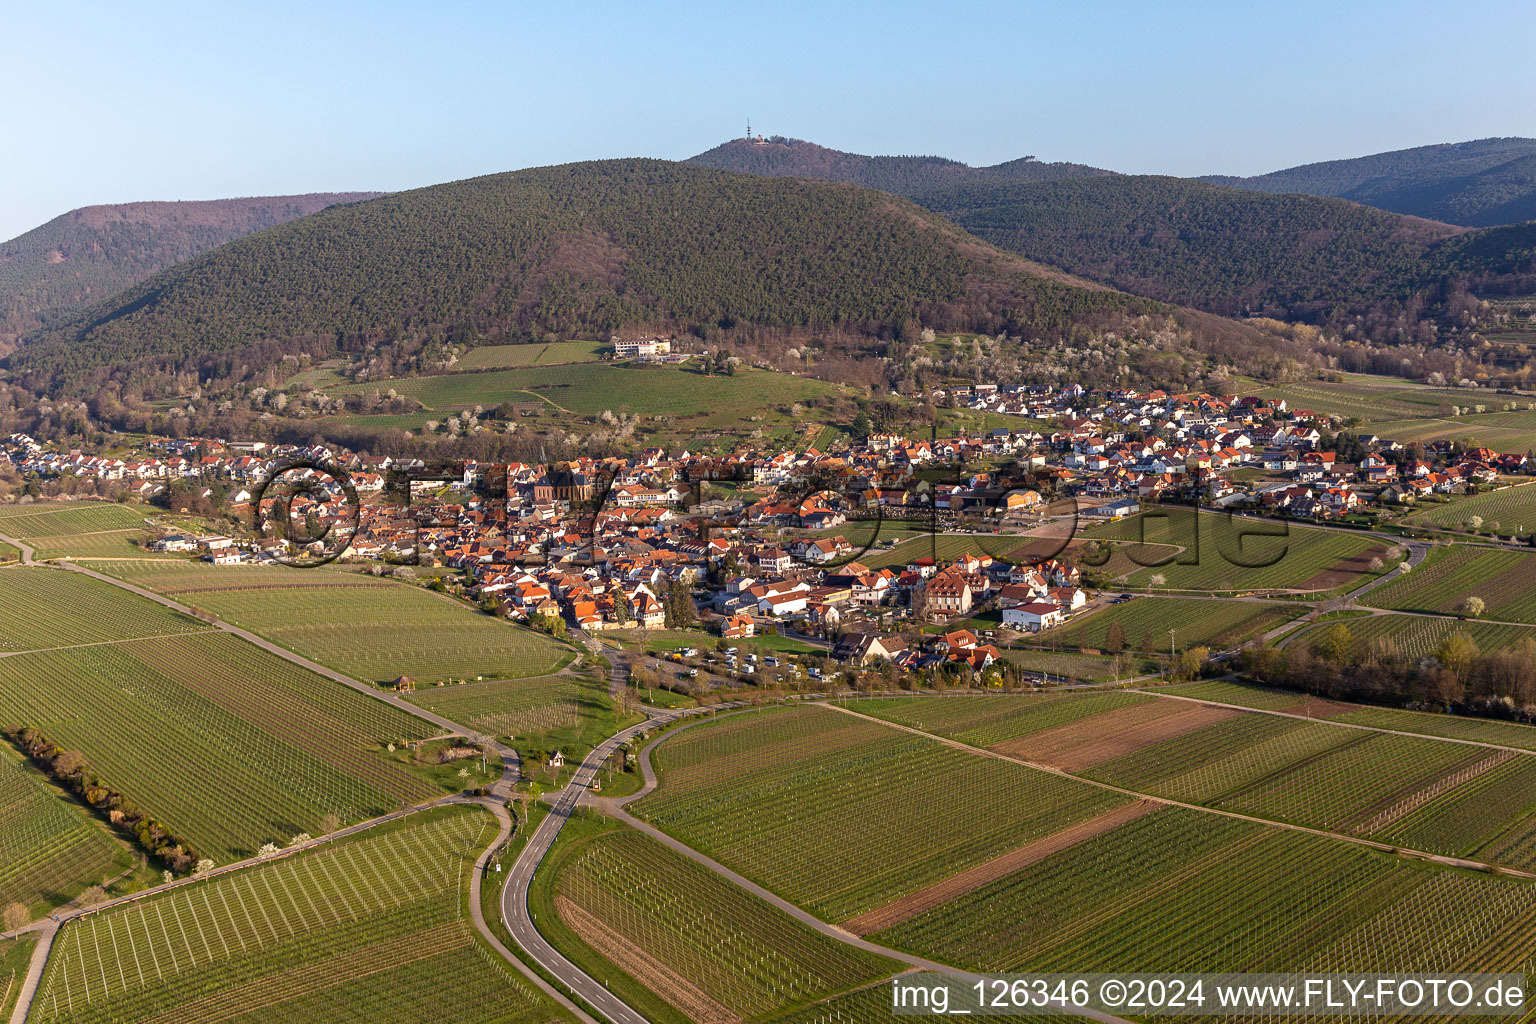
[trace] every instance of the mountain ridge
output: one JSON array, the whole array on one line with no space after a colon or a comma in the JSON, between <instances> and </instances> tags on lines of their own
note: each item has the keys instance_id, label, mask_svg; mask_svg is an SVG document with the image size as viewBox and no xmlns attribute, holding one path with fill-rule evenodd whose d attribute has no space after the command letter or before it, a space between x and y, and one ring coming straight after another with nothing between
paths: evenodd
<instances>
[{"instance_id":1,"label":"mountain ridge","mask_svg":"<svg viewBox=\"0 0 1536 1024\"><path fill-rule=\"evenodd\" d=\"M472 178L338 207L244 237L168 270L34 334L6 362L35 391L86 390L104 383L194 372L202 379L225 378L297 353L377 352L392 360L425 347L572 336L603 337L616 330L689 330L705 338L738 328L859 339L861 345L900 335L907 324L1057 338L1082 327L1177 311L997 249L929 211L887 193L836 183L737 174L687 164L635 159L561 165ZM1200 332L1243 334L1249 328L1201 320L1188 314Z\"/></svg>"},{"instance_id":2,"label":"mountain ridge","mask_svg":"<svg viewBox=\"0 0 1536 1024\"><path fill-rule=\"evenodd\" d=\"M1109 175L1115 172L1074 163L1045 163L1028 156L989 166L976 167L940 156L866 156L832 149L802 140L776 136L764 139L733 139L684 161L717 169L767 176L813 177L873 188L910 198L916 192L970 180L1052 180L1056 178Z\"/></svg>"},{"instance_id":3,"label":"mountain ridge","mask_svg":"<svg viewBox=\"0 0 1536 1024\"><path fill-rule=\"evenodd\" d=\"M1536 138L1497 137L1456 143L1443 143L1305 164L1253 176L1206 175L1198 180L1244 190L1297 193L1342 198L1398 213L1424 217L1468 227L1490 227L1536 219Z\"/></svg>"},{"instance_id":4,"label":"mountain ridge","mask_svg":"<svg viewBox=\"0 0 1536 1024\"><path fill-rule=\"evenodd\" d=\"M135 284L154 273L238 237L334 206L382 195L378 192L344 192L231 198L201 201L144 201L84 206L67 212L0 244L0 353L23 334Z\"/></svg>"}]
</instances>

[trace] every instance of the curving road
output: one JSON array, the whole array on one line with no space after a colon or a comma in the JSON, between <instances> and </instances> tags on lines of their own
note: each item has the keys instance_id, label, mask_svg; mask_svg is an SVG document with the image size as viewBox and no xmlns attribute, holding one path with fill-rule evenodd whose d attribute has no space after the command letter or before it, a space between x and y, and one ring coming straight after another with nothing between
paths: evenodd
<instances>
[{"instance_id":1,"label":"curving road","mask_svg":"<svg viewBox=\"0 0 1536 1024\"><path fill-rule=\"evenodd\" d=\"M576 770L567 786L556 797L550 811L530 838L513 865L502 893L501 910L503 921L515 940L532 959L586 1003L615 1024L646 1024L646 1019L571 962L548 942L538 931L528 906L528 894L533 877L558 835L605 759L619 744L643 731L671 721L687 712L677 712L638 724L621 731L593 749Z\"/></svg>"},{"instance_id":2,"label":"curving road","mask_svg":"<svg viewBox=\"0 0 1536 1024\"><path fill-rule=\"evenodd\" d=\"M703 723L697 722L682 726L650 741L639 753L639 765L644 785L636 793L620 798L587 798L594 806L709 870L823 935L842 943L906 965L908 969L938 973L972 983L982 976L949 965L880 945L820 919L689 846L628 813L623 807L653 791L659 783L651 762L651 753L656 746L681 731ZM1125 1020L1103 1012L1084 1009L1073 1009L1070 1014L1099 1021L1103 1024L1130 1024Z\"/></svg>"}]
</instances>

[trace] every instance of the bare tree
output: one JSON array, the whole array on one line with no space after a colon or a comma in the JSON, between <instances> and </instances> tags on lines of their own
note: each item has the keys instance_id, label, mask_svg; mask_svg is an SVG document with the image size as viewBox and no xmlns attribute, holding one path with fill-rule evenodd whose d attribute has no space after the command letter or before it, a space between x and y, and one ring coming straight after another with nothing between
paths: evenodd
<instances>
[{"instance_id":1,"label":"bare tree","mask_svg":"<svg viewBox=\"0 0 1536 1024\"><path fill-rule=\"evenodd\" d=\"M27 907L19 902L12 902L5 907L3 919L5 930L10 931L18 930L30 922L31 916Z\"/></svg>"}]
</instances>

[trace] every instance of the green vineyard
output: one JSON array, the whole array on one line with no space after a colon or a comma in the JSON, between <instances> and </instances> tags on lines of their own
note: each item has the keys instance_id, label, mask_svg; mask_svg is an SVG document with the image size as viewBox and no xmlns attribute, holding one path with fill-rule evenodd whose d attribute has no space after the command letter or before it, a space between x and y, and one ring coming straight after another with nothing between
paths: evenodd
<instances>
[{"instance_id":1,"label":"green vineyard","mask_svg":"<svg viewBox=\"0 0 1536 1024\"><path fill-rule=\"evenodd\" d=\"M354 572L251 566L219 567L185 562L106 562L95 565L102 571L214 613L317 662L364 681L385 683L405 674L423 683L448 678L515 678L549 674L571 658L568 647L532 630L476 613L452 599L409 585L379 580Z\"/></svg>"},{"instance_id":2,"label":"green vineyard","mask_svg":"<svg viewBox=\"0 0 1536 1024\"><path fill-rule=\"evenodd\" d=\"M941 698L900 698L885 700L857 700L846 705L858 712L979 747L987 747L1033 733L1064 725L1116 708L1149 702L1152 698L1132 693L1109 692L1090 694L1055 693L1023 696L960 696Z\"/></svg>"},{"instance_id":3,"label":"green vineyard","mask_svg":"<svg viewBox=\"0 0 1536 1024\"><path fill-rule=\"evenodd\" d=\"M1437 550L1417 568L1367 595L1362 602L1376 607L1399 610L1450 613L1458 611L1466 597L1477 596L1485 602L1484 618L1536 624L1536 590L1529 585L1536 568L1536 556L1512 550L1455 545Z\"/></svg>"},{"instance_id":4,"label":"green vineyard","mask_svg":"<svg viewBox=\"0 0 1536 1024\"><path fill-rule=\"evenodd\" d=\"M1433 869L1335 840L1175 808L1156 812L1100 835L875 936L880 941L981 971L1208 971L1214 963L1229 971L1418 971L1440 969L1530 971L1536 951L1536 888L1520 883Z\"/></svg>"},{"instance_id":5,"label":"green vineyard","mask_svg":"<svg viewBox=\"0 0 1536 1024\"><path fill-rule=\"evenodd\" d=\"M28 651L107 641L207 630L208 625L169 610L149 600L125 592L107 583L72 572L49 568L12 567L0 574L0 651Z\"/></svg>"},{"instance_id":6,"label":"green vineyard","mask_svg":"<svg viewBox=\"0 0 1536 1024\"><path fill-rule=\"evenodd\" d=\"M129 859L125 849L79 807L22 764L11 751L0 751L0 906L16 902L30 909L49 909L87 887L127 867Z\"/></svg>"},{"instance_id":7,"label":"green vineyard","mask_svg":"<svg viewBox=\"0 0 1536 1024\"><path fill-rule=\"evenodd\" d=\"M29 1018L35 1024L77 1024L129 1020L206 1024L218 1021L326 1020L437 1021L449 1024L538 1024L559 1014L534 988L481 945L465 915L464 896L475 857L495 832L484 811L456 809L421 814L335 845L191 885L81 918L65 927L57 938Z\"/></svg>"},{"instance_id":8,"label":"green vineyard","mask_svg":"<svg viewBox=\"0 0 1536 1024\"><path fill-rule=\"evenodd\" d=\"M636 814L825 919L843 920L1124 802L1127 798L1011 762L986 758L828 710L805 707L732 717L685 730L656 749L655 760L662 784L657 792L632 805Z\"/></svg>"},{"instance_id":9,"label":"green vineyard","mask_svg":"<svg viewBox=\"0 0 1536 1024\"><path fill-rule=\"evenodd\" d=\"M898 965L820 934L642 834L627 832L605 834L574 846L555 867L554 902L561 921L560 933L589 945L632 976L636 974L668 1002L696 1019L707 1009L739 1019L759 1017L852 988L890 973Z\"/></svg>"},{"instance_id":10,"label":"green vineyard","mask_svg":"<svg viewBox=\"0 0 1536 1024\"><path fill-rule=\"evenodd\" d=\"M433 726L219 632L0 658L0 720L36 728L64 748L79 751L102 778L191 840L199 853L221 863L254 853L264 841L283 841L300 831L317 832L325 815L353 822L435 794L433 787L375 752L386 743L430 735Z\"/></svg>"}]
</instances>

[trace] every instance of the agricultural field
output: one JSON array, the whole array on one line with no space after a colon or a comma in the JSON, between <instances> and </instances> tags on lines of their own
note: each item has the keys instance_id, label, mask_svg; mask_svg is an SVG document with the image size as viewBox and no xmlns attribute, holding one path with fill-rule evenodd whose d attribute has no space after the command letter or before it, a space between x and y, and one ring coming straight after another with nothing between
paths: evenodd
<instances>
[{"instance_id":1,"label":"agricultural field","mask_svg":"<svg viewBox=\"0 0 1536 1024\"><path fill-rule=\"evenodd\" d=\"M1107 711L1145 704L1150 700L1143 695L1118 691L1086 694L1060 692L1024 695L971 696L857 699L846 704L857 712L975 746L990 748L1034 733L1068 725Z\"/></svg>"},{"instance_id":2,"label":"agricultural field","mask_svg":"<svg viewBox=\"0 0 1536 1024\"><path fill-rule=\"evenodd\" d=\"M422 685L444 679L517 678L550 674L572 659L571 647L539 633L486 615L456 601L418 587L341 570L299 570L278 566L214 566L189 562L106 562L95 565L99 570L213 613L317 662L361 680L384 684L406 674Z\"/></svg>"},{"instance_id":3,"label":"agricultural field","mask_svg":"<svg viewBox=\"0 0 1536 1024\"><path fill-rule=\"evenodd\" d=\"M1442 407L1425 407L1414 417L1373 421L1370 426L1371 431L1404 443L1444 440L1459 442L1468 447L1484 446L1503 452L1528 452L1536 442L1536 413L1529 399L1512 399L1505 396L1471 393L1455 396ZM1457 415L1452 412L1452 405L1464 410ZM1477 411L1480 404L1484 411Z\"/></svg>"},{"instance_id":4,"label":"agricultural field","mask_svg":"<svg viewBox=\"0 0 1536 1024\"><path fill-rule=\"evenodd\" d=\"M875 935L876 940L978 971L1168 971L1221 969L1236 971L1362 970L1408 972L1456 964L1459 969L1529 971L1536 945L1536 887L1491 877L1443 871L1332 839L1173 807L1149 813Z\"/></svg>"},{"instance_id":5,"label":"agricultural field","mask_svg":"<svg viewBox=\"0 0 1536 1024\"><path fill-rule=\"evenodd\" d=\"M24 764L8 747L0 751L0 907L18 902L34 913L47 911L77 895L81 890L128 869L131 860L126 849L66 795L50 786L42 776Z\"/></svg>"},{"instance_id":6,"label":"agricultural field","mask_svg":"<svg viewBox=\"0 0 1536 1024\"><path fill-rule=\"evenodd\" d=\"M346 386L335 390L357 394L387 388L420 401L429 409L442 412L480 405L488 409L504 402L544 401L555 410L592 417L605 411L686 420L691 427L720 426L742 422L750 410L761 415L776 405L787 405L834 392L836 387L819 380L763 370L743 369L733 376L708 376L690 369L671 367L632 367L603 363L583 363L559 366L536 366L484 372L449 374Z\"/></svg>"},{"instance_id":7,"label":"agricultural field","mask_svg":"<svg viewBox=\"0 0 1536 1024\"><path fill-rule=\"evenodd\" d=\"M1536 555L1505 549L1452 544L1436 550L1421 564L1409 573L1393 580L1364 597L1362 603L1386 609L1451 613L1457 613L1466 597L1477 596L1485 602L1484 618L1536 624L1536 589L1529 584L1536 570Z\"/></svg>"},{"instance_id":8,"label":"agricultural field","mask_svg":"<svg viewBox=\"0 0 1536 1024\"><path fill-rule=\"evenodd\" d=\"M1187 730L1164 729L1170 736L1080 769L1085 777L1138 792L1346 834L1366 836L1433 853L1470 855L1507 831L1523 828L1536 804L1536 790L1521 787L1536 777L1536 758L1506 750L1391 734L1265 714L1204 708L1217 717ZM1100 716L1084 724L1099 723L1107 734L1113 725ZM1186 702L1166 701L1165 706L1191 708ZM1322 710L1347 709L1352 705L1335 705Z\"/></svg>"},{"instance_id":9,"label":"agricultural field","mask_svg":"<svg viewBox=\"0 0 1536 1024\"><path fill-rule=\"evenodd\" d=\"M1482 528L1494 533L1526 535L1536 530L1536 487L1528 483L1520 483L1442 504L1431 505L1404 518L1404 524L1414 526L1435 526L1462 528L1471 517L1479 517L1483 522Z\"/></svg>"},{"instance_id":10,"label":"agricultural field","mask_svg":"<svg viewBox=\"0 0 1536 1024\"><path fill-rule=\"evenodd\" d=\"M208 630L208 625L106 583L74 572L44 567L13 567L0 574L0 652L26 651Z\"/></svg>"},{"instance_id":11,"label":"agricultural field","mask_svg":"<svg viewBox=\"0 0 1536 1024\"><path fill-rule=\"evenodd\" d=\"M142 507L100 502L60 503L5 506L0 512L0 533L20 539L33 547L39 559L67 556L84 557L135 557L153 554L133 543L148 535L144 522L145 511Z\"/></svg>"},{"instance_id":12,"label":"agricultural field","mask_svg":"<svg viewBox=\"0 0 1536 1024\"><path fill-rule=\"evenodd\" d=\"M1388 545L1377 538L1345 531L1306 527L1280 521L1253 520L1171 507L1084 530L1089 537L1133 542L1149 549L1134 556L1142 566L1126 577L1127 586L1154 587L1154 577L1163 577L1157 589L1212 591L1292 590L1324 592L1365 582L1378 572L1370 567L1376 559L1386 560ZM1166 565L1147 565L1164 554L1160 544L1182 548Z\"/></svg>"},{"instance_id":13,"label":"agricultural field","mask_svg":"<svg viewBox=\"0 0 1536 1024\"><path fill-rule=\"evenodd\" d=\"M1393 818L1381 821L1368 834L1375 839L1441 855L1471 857L1530 870L1536 866L1536 799L1536 757L1493 751L1466 771L1458 784L1404 810Z\"/></svg>"},{"instance_id":14,"label":"agricultural field","mask_svg":"<svg viewBox=\"0 0 1536 1024\"><path fill-rule=\"evenodd\" d=\"M482 945L465 914L465 897L474 859L495 833L494 821L483 810L455 808L424 812L340 842L85 916L66 925L56 940L28 1019L36 1024L144 1020L198 1024L322 1020L437 1021L446 1024L532 1024L561 1019L561 1012L510 967Z\"/></svg>"},{"instance_id":15,"label":"agricultural field","mask_svg":"<svg viewBox=\"0 0 1536 1024\"><path fill-rule=\"evenodd\" d=\"M859 558L860 563L873 569L904 566L922 558L931 558L941 562L955 559L965 554L1003 558L1027 544L1029 538L1011 534L925 534L904 540L893 548L873 548ZM848 530L838 530L853 543L858 543Z\"/></svg>"},{"instance_id":16,"label":"agricultural field","mask_svg":"<svg viewBox=\"0 0 1536 1024\"><path fill-rule=\"evenodd\" d=\"M283 842L303 830L317 835L327 814L351 823L442 792L382 754L385 745L436 733L429 723L298 667L226 633L210 633L79 647L0 658L0 721L35 728L66 749L78 751L108 785L118 789L190 842L198 854L225 863L253 853L265 841Z\"/></svg>"},{"instance_id":17,"label":"agricultural field","mask_svg":"<svg viewBox=\"0 0 1536 1024\"><path fill-rule=\"evenodd\" d=\"M541 868L529 899L547 936L568 956L621 991L630 1003L657 1024L755 1019L853 989L890 974L901 965L828 938L645 835L630 830L599 826L588 819L577 825Z\"/></svg>"},{"instance_id":18,"label":"agricultural field","mask_svg":"<svg viewBox=\"0 0 1536 1024\"><path fill-rule=\"evenodd\" d=\"M19 999L30 961L38 941L38 933L30 932L7 939L0 939L0 1017L9 1021Z\"/></svg>"},{"instance_id":19,"label":"agricultural field","mask_svg":"<svg viewBox=\"0 0 1536 1024\"><path fill-rule=\"evenodd\" d=\"M1411 384L1403 379L1350 374L1342 381L1300 381L1271 386L1261 385L1238 389L1238 394L1255 394L1270 400L1285 399L1291 412L1307 410L1346 418L1358 418L1378 433L1386 433L1379 426L1384 421L1427 418L1436 415L1442 405L1471 406L1481 403L1502 403L1509 400L1470 389L1440 388Z\"/></svg>"},{"instance_id":20,"label":"agricultural field","mask_svg":"<svg viewBox=\"0 0 1536 1024\"><path fill-rule=\"evenodd\" d=\"M1362 706L1330 717L1334 721L1432 736L1464 740L1536 751L1536 727L1486 719L1434 713Z\"/></svg>"},{"instance_id":21,"label":"agricultural field","mask_svg":"<svg viewBox=\"0 0 1536 1024\"><path fill-rule=\"evenodd\" d=\"M574 762L617 728L614 704L606 692L606 677L599 679L565 676L540 679L475 682L430 688L406 695L412 703L483 733L505 740L528 756L558 749Z\"/></svg>"},{"instance_id":22,"label":"agricultural field","mask_svg":"<svg viewBox=\"0 0 1536 1024\"><path fill-rule=\"evenodd\" d=\"M1117 680L1116 660L1110 656L1100 656L1031 649L1003 648L1001 654L1003 659L1027 671L1041 673L1051 677L1082 682L1109 682ZM1121 657L1118 673L1118 679L1125 679L1140 673L1156 670L1156 661L1134 655Z\"/></svg>"},{"instance_id":23,"label":"agricultural field","mask_svg":"<svg viewBox=\"0 0 1536 1024\"><path fill-rule=\"evenodd\" d=\"M1266 782L1271 776L1345 745L1353 739L1370 734L1277 716L1228 712L1227 718L1215 719L1199 728L1091 766L1085 774L1099 781L1186 803L1212 804L1229 794Z\"/></svg>"},{"instance_id":24,"label":"agricultural field","mask_svg":"<svg viewBox=\"0 0 1536 1024\"><path fill-rule=\"evenodd\" d=\"M1404 802L1490 756L1485 749L1459 744L1318 725L1345 735L1345 742L1333 746L1325 752L1290 765L1276 763L1275 770L1261 780L1212 801L1214 806L1331 831L1369 833L1381 826L1377 816L1391 814Z\"/></svg>"},{"instance_id":25,"label":"agricultural field","mask_svg":"<svg viewBox=\"0 0 1536 1024\"><path fill-rule=\"evenodd\" d=\"M1164 692L1175 695L1262 710L1290 710L1299 708L1307 699L1306 695L1295 691L1263 687L1254 684L1219 680L1176 684L1159 688L1153 692Z\"/></svg>"},{"instance_id":26,"label":"agricultural field","mask_svg":"<svg viewBox=\"0 0 1536 1024\"><path fill-rule=\"evenodd\" d=\"M1392 731L1536 751L1536 727L1482 718L1351 704L1329 701L1325 716L1328 721L1372 727ZM1215 681L1159 687L1154 693L1164 693L1263 710L1283 711L1295 715L1310 714L1317 718L1317 701L1304 693L1263 687L1246 683ZM1366 621L1373 624L1380 621L1437 622L1432 619L1381 616ZM1415 657L1428 653L1431 648L1410 654Z\"/></svg>"},{"instance_id":27,"label":"agricultural field","mask_svg":"<svg viewBox=\"0 0 1536 1024\"><path fill-rule=\"evenodd\" d=\"M611 346L592 341L568 341L548 343L499 345L484 345L471 349L454 365L460 371L500 369L598 361Z\"/></svg>"},{"instance_id":28,"label":"agricultural field","mask_svg":"<svg viewBox=\"0 0 1536 1024\"><path fill-rule=\"evenodd\" d=\"M634 813L828 921L846 920L1128 801L1115 794L1004 760L985 758L827 708L805 706L734 715L682 730L657 747L652 758L660 776L660 789L631 806Z\"/></svg>"},{"instance_id":29,"label":"agricultural field","mask_svg":"<svg viewBox=\"0 0 1536 1024\"><path fill-rule=\"evenodd\" d=\"M1168 654L1171 629L1178 649L1204 645L1218 650L1235 647L1298 615L1296 607L1287 604L1181 598L1141 597L1120 605L1110 605L1084 618L1076 618L1047 634L1067 646L1106 650L1111 625L1119 623L1124 649L1150 654Z\"/></svg>"},{"instance_id":30,"label":"agricultural field","mask_svg":"<svg viewBox=\"0 0 1536 1024\"><path fill-rule=\"evenodd\" d=\"M1466 793L1496 784L1509 759L1527 760L1524 755L1478 746L1412 737L1118 692L1098 694L856 700L849 705L861 712L1034 763L1047 764L1111 786L1159 797L1344 833L1377 836L1403 821L1440 843L1428 852L1440 852L1445 835L1459 826L1453 813ZM1476 848L1522 823L1530 808L1499 791L1500 798L1471 803L1483 809ZM1273 693L1275 705L1303 706L1298 695ZM1354 705L1326 704L1319 711L1348 711ZM1261 702L1272 692L1255 691Z\"/></svg>"},{"instance_id":31,"label":"agricultural field","mask_svg":"<svg viewBox=\"0 0 1536 1024\"><path fill-rule=\"evenodd\" d=\"M1349 628L1356 652L1367 650L1376 641L1389 639L1407 656L1416 658L1433 654L1450 635L1463 631L1484 651L1510 647L1529 639L1536 639L1536 627L1439 616L1386 614L1341 621ZM1320 639L1334 623L1323 623L1308 630L1304 636L1310 641Z\"/></svg>"}]
</instances>

